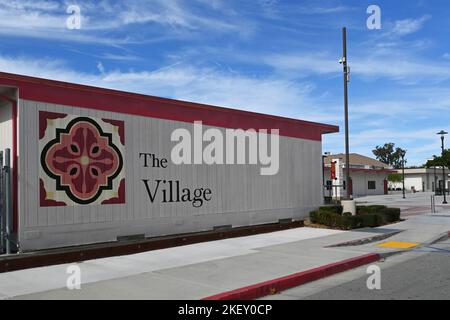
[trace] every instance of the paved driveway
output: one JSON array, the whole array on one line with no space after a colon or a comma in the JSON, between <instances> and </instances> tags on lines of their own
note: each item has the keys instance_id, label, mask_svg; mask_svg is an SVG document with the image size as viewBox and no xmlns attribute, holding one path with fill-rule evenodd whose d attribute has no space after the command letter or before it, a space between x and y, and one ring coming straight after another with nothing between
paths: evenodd
<instances>
[{"instance_id":1,"label":"paved driveway","mask_svg":"<svg viewBox=\"0 0 450 320\"><path fill-rule=\"evenodd\" d=\"M424 193L406 194L406 199L403 199L402 194L393 194L378 196L369 196L355 199L359 205L370 205L375 204L386 205L392 207L397 207L402 209L402 217L425 214L431 214L431 198L435 193L426 192ZM450 204L446 205L442 204L443 200L443 196L435 196L436 212L437 215L450 215ZM450 203L450 196L448 196L448 200Z\"/></svg>"}]
</instances>

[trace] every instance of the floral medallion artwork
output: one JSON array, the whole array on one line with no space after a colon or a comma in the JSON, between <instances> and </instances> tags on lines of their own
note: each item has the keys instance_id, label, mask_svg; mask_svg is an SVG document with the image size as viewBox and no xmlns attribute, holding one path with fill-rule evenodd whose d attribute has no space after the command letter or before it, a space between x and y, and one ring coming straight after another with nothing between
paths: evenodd
<instances>
[{"instance_id":1,"label":"floral medallion artwork","mask_svg":"<svg viewBox=\"0 0 450 320\"><path fill-rule=\"evenodd\" d=\"M120 204L125 203L125 188L124 157L125 151L124 122L117 120L101 119L40 111L39 116L40 179L40 206L48 206L90 205L109 204Z\"/></svg>"}]
</instances>

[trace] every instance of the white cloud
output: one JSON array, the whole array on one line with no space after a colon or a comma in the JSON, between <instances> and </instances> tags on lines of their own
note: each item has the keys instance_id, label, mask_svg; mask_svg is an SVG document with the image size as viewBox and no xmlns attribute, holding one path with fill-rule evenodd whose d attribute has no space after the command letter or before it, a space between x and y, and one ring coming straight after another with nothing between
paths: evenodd
<instances>
[{"instance_id":1,"label":"white cloud","mask_svg":"<svg viewBox=\"0 0 450 320\"><path fill-rule=\"evenodd\" d=\"M104 53L104 54L100 56L104 59L110 60L121 61L135 61L143 59L135 55L127 54L118 54Z\"/></svg>"},{"instance_id":2,"label":"white cloud","mask_svg":"<svg viewBox=\"0 0 450 320\"><path fill-rule=\"evenodd\" d=\"M54 1L37 0L33 1L0 0L0 33L4 35L86 42L97 42L105 44L119 44L147 40L153 38L166 38L171 35L183 34L184 37L191 32L203 33L212 31L222 33L232 32L247 36L252 30L250 24L237 18L232 14L226 15L222 12L217 11L213 6L207 6L210 10L205 10L200 13L194 12L183 1L175 0L130 0L119 2L105 0L93 2L85 0L81 0L76 3L81 7L82 28L76 32L66 30L66 20L69 16L66 12L66 8L71 2L62 3ZM142 24L142 31L131 38L112 38L104 33L112 31L126 32L127 28ZM216 2L217 7L220 2Z\"/></svg>"},{"instance_id":3,"label":"white cloud","mask_svg":"<svg viewBox=\"0 0 450 320\"><path fill-rule=\"evenodd\" d=\"M412 57L408 59L399 55L394 55L390 56L382 54L380 55L367 54L349 58L349 62L351 69L351 73L353 77L386 77L396 80L400 80L408 84L414 83L425 78L432 79L436 81L450 79L450 64L445 62L422 60ZM264 60L265 63L278 71L290 74L294 74L298 77L313 75L340 75L342 72L342 67L338 62L338 58L325 53L312 53L298 52L296 53L268 55Z\"/></svg>"},{"instance_id":4,"label":"white cloud","mask_svg":"<svg viewBox=\"0 0 450 320\"><path fill-rule=\"evenodd\" d=\"M61 8L61 3L57 1L45 0L0 0L0 5L9 8L16 10L35 10L54 11Z\"/></svg>"},{"instance_id":5,"label":"white cloud","mask_svg":"<svg viewBox=\"0 0 450 320\"><path fill-rule=\"evenodd\" d=\"M303 13L314 14L330 14L346 12L350 10L352 10L352 8L346 6L338 5L339 6L321 7L312 7L306 8L302 11Z\"/></svg>"},{"instance_id":6,"label":"white cloud","mask_svg":"<svg viewBox=\"0 0 450 320\"><path fill-rule=\"evenodd\" d=\"M429 15L425 15L418 19L408 19L400 20L396 21L392 30L392 34L400 36L403 36L414 33L420 30L423 26L425 22L431 18L431 16Z\"/></svg>"},{"instance_id":7,"label":"white cloud","mask_svg":"<svg viewBox=\"0 0 450 320\"><path fill-rule=\"evenodd\" d=\"M258 2L262 10L267 16L272 17L278 14L279 10L278 9L279 4L279 0L258 0Z\"/></svg>"},{"instance_id":8,"label":"white cloud","mask_svg":"<svg viewBox=\"0 0 450 320\"><path fill-rule=\"evenodd\" d=\"M98 62L97 64L97 68L101 74L104 74L105 73L105 69L102 63L103 62Z\"/></svg>"},{"instance_id":9,"label":"white cloud","mask_svg":"<svg viewBox=\"0 0 450 320\"><path fill-rule=\"evenodd\" d=\"M441 127L427 127L423 129L409 128L396 128L394 125L387 129L382 127L368 130L360 130L356 133L350 125L350 152L359 153L370 157L374 157L371 151L378 145L383 145L384 143L393 142L398 147L408 150L407 155L408 165L422 165L434 154L438 153L440 149L440 141L436 135L437 130L441 130ZM343 152L344 135L342 131L341 133L330 135L324 135L324 145L323 150L335 153L339 153Z\"/></svg>"},{"instance_id":10,"label":"white cloud","mask_svg":"<svg viewBox=\"0 0 450 320\"><path fill-rule=\"evenodd\" d=\"M342 104L340 100L331 105L323 102L314 85L308 82L295 82L279 77L256 77L234 72L227 72L217 68L201 67L179 63L158 70L136 71L106 70L99 64L99 73L87 73L74 70L67 66L64 61L52 59L34 59L26 57L8 57L0 56L0 70L4 71L127 91L191 101L320 122L342 125ZM414 121L423 116L432 117L437 114L445 114L450 106L450 96L445 89L430 88L400 93L399 100L372 97L373 101L369 103L360 97L351 99L350 112L351 151L369 155L374 146L391 141L409 150L410 164L420 164L433 153L434 148L426 146L435 145L435 133L441 129L439 125L424 118L422 129L418 129ZM342 134L326 135L324 139L324 151L342 152L344 140ZM429 99L434 96L437 102Z\"/></svg>"},{"instance_id":11,"label":"white cloud","mask_svg":"<svg viewBox=\"0 0 450 320\"><path fill-rule=\"evenodd\" d=\"M304 75L315 74L324 74L337 73L343 69L338 62L338 58L331 58L328 54L322 53L313 54L309 53L299 52L294 54L280 54L270 55L263 59L265 63L281 71L296 71L304 72ZM303 74L299 74L300 77Z\"/></svg>"},{"instance_id":12,"label":"white cloud","mask_svg":"<svg viewBox=\"0 0 450 320\"><path fill-rule=\"evenodd\" d=\"M0 71L15 73L114 89L172 98L228 107L257 112L304 119L312 121L329 122L334 123L337 119L337 115L325 106L318 104L312 97L314 86L307 82L299 83L286 80L268 77L264 78L254 77L234 72L227 72L214 68L182 64L177 63L171 66L153 71L123 71L119 70L107 71L100 62L95 65L101 74L94 74L79 72L69 68L63 61L51 59L33 59L26 57L15 58L0 56Z\"/></svg>"}]
</instances>

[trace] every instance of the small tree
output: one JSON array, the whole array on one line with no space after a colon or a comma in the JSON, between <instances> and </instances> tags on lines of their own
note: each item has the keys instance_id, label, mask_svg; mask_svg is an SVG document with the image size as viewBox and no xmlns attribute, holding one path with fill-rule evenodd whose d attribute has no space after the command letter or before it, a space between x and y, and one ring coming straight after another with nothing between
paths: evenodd
<instances>
[{"instance_id":1,"label":"small tree","mask_svg":"<svg viewBox=\"0 0 450 320\"><path fill-rule=\"evenodd\" d=\"M388 181L392 183L399 183L403 181L403 178L402 174L398 173L393 173L388 175Z\"/></svg>"},{"instance_id":2,"label":"small tree","mask_svg":"<svg viewBox=\"0 0 450 320\"><path fill-rule=\"evenodd\" d=\"M378 146L372 151L376 158L379 161L389 165L396 169L402 168L402 155L404 156L407 151L400 148L395 148L395 143L387 143L383 146Z\"/></svg>"},{"instance_id":3,"label":"small tree","mask_svg":"<svg viewBox=\"0 0 450 320\"><path fill-rule=\"evenodd\" d=\"M396 188L396 184L399 183L401 183L403 180L403 175L399 173L391 173L393 174L389 174L388 177L389 187L392 188Z\"/></svg>"},{"instance_id":4,"label":"small tree","mask_svg":"<svg viewBox=\"0 0 450 320\"><path fill-rule=\"evenodd\" d=\"M425 167L429 168L436 167L440 167L444 166L449 167L450 165L450 149L446 149L448 150L444 150L443 156L433 156L433 160L429 160L425 165Z\"/></svg>"}]
</instances>

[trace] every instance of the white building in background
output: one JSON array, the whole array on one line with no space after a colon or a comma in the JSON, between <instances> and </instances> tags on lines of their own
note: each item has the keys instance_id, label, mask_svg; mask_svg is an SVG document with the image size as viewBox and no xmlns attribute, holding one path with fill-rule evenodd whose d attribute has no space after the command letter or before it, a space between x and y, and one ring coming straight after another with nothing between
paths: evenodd
<instances>
[{"instance_id":1,"label":"white building in background","mask_svg":"<svg viewBox=\"0 0 450 320\"><path fill-rule=\"evenodd\" d=\"M434 168L405 168L405 190L409 192L434 192L436 188L441 191L442 187L443 179L442 167L438 167ZM402 190L402 182L397 183L390 183L390 190ZM446 189L450 190L449 178L448 177L449 170L447 167L445 171L446 175ZM401 169L396 172L402 175L402 171Z\"/></svg>"},{"instance_id":2,"label":"white building in background","mask_svg":"<svg viewBox=\"0 0 450 320\"><path fill-rule=\"evenodd\" d=\"M390 169L390 166L376 160L353 152L350 156L350 190L354 198L372 195L382 195L388 193L388 175L398 171ZM345 175L346 171L345 158L345 154L337 154L324 157L324 197L340 198L346 195Z\"/></svg>"}]
</instances>

